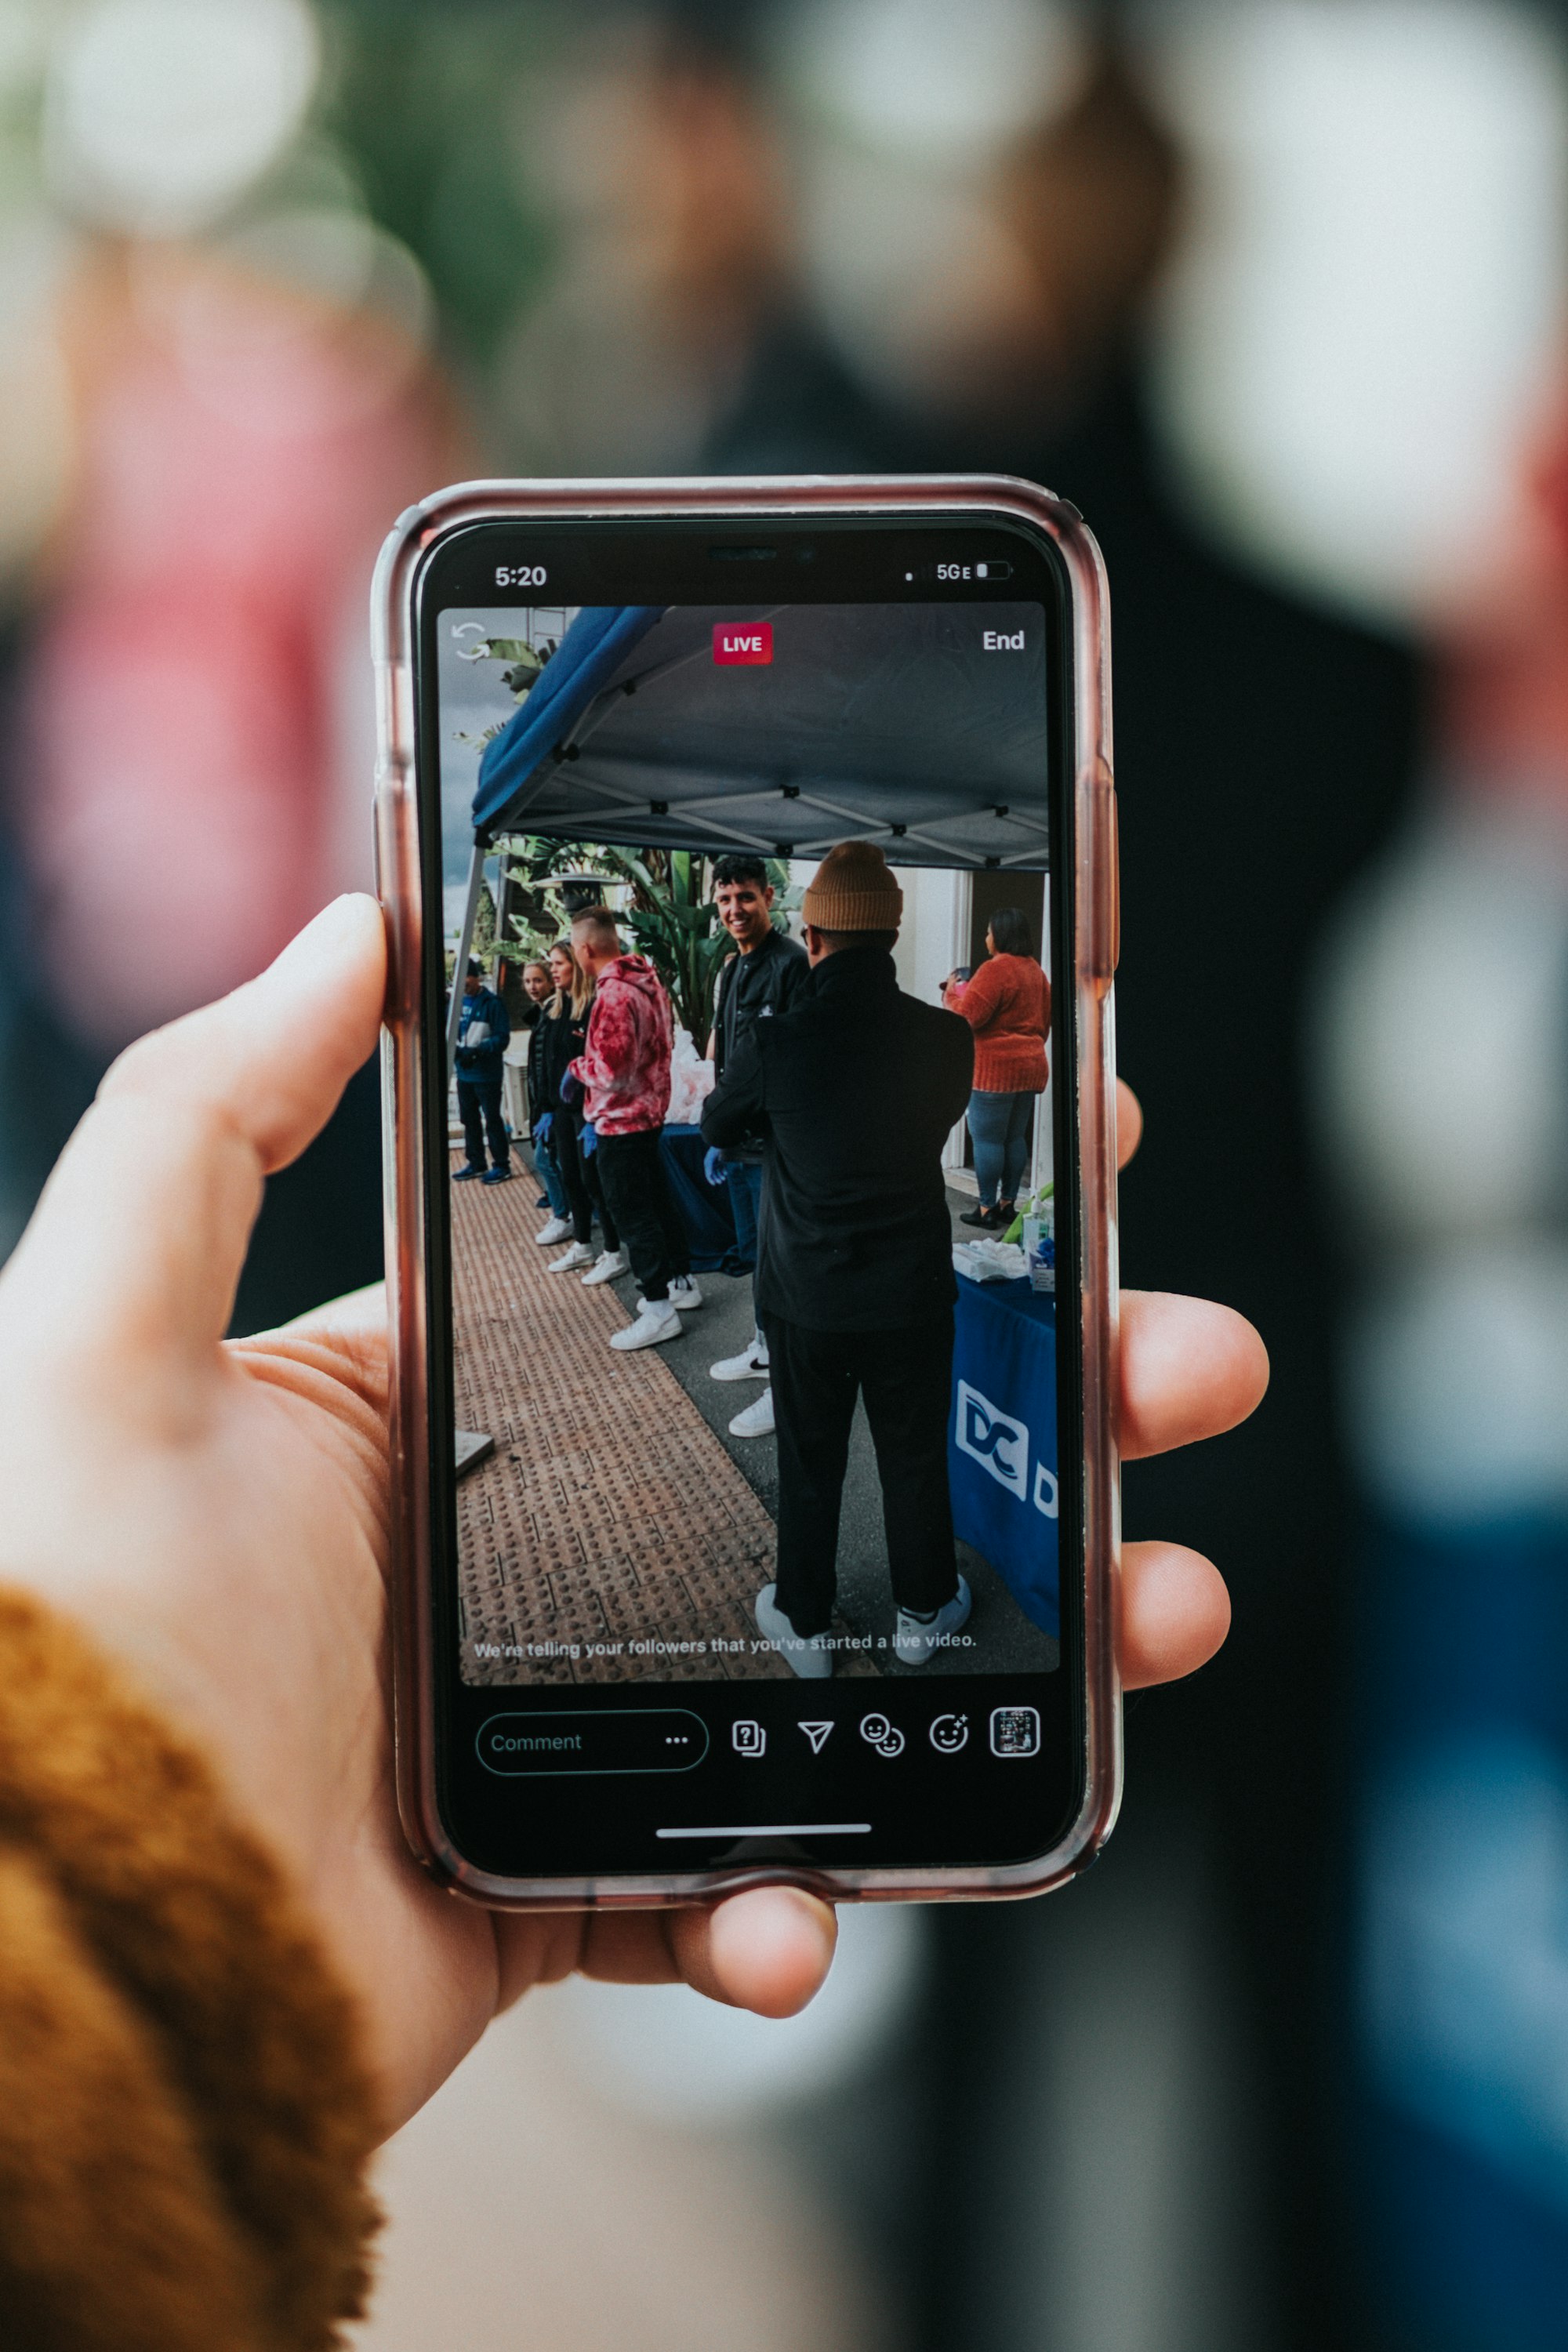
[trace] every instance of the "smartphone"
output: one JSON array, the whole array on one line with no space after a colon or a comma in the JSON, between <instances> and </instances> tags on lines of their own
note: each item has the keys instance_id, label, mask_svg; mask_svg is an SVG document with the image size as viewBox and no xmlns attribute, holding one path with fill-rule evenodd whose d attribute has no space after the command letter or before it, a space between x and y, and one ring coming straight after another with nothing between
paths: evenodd
<instances>
[{"instance_id":1,"label":"smartphone","mask_svg":"<svg viewBox=\"0 0 1568 2352\"><path fill-rule=\"evenodd\" d=\"M380 726L375 840L392 953L384 1060L396 1494L395 1649L399 1803L415 1853L449 1887L489 1906L656 1905L784 1879L840 1897L963 1897L1039 1892L1080 1869L1110 1832L1120 1795L1121 1726L1113 1633L1120 1498L1111 1403L1117 1324L1112 1003L1118 917L1106 585L1096 543L1070 504L1018 479L810 478L467 484L409 509L385 542L373 595ZM999 954L989 1029L938 1004L953 970L985 978L988 935ZM1031 1256L975 1218L988 1196L1031 1214Z\"/></svg>"}]
</instances>

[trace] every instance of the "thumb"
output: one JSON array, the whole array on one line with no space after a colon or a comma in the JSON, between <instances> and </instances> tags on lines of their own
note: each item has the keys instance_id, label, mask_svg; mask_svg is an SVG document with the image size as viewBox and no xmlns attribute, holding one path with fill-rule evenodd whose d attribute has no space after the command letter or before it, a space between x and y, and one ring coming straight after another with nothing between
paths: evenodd
<instances>
[{"instance_id":1,"label":"thumb","mask_svg":"<svg viewBox=\"0 0 1568 2352\"><path fill-rule=\"evenodd\" d=\"M80 1339L112 1358L122 1347L211 1346L224 1330L265 1177L295 1159L326 1123L348 1079L374 1051L384 988L384 929L375 901L355 895L329 905L260 976L218 1002L142 1039L116 1062L58 1163L0 1286L9 1314L39 1320L39 1339Z\"/></svg>"},{"instance_id":2,"label":"thumb","mask_svg":"<svg viewBox=\"0 0 1568 2352\"><path fill-rule=\"evenodd\" d=\"M349 1079L374 1049L386 981L384 920L374 899L354 893L335 899L303 929L260 976L216 1003L139 1041L116 1061L100 1088L100 1103L138 1098L205 1108L234 1128L259 1157L263 1173L272 1173L296 1158L323 1128Z\"/></svg>"}]
</instances>

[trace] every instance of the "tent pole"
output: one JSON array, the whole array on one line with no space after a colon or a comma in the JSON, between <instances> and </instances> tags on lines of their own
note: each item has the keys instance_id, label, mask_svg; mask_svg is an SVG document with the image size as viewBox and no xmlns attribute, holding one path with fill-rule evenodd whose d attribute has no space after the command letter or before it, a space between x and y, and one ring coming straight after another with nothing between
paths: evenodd
<instances>
[{"instance_id":1,"label":"tent pole","mask_svg":"<svg viewBox=\"0 0 1568 2352\"><path fill-rule=\"evenodd\" d=\"M470 952L483 877L486 851L482 845L476 841L471 854L468 890L459 940L453 971L447 1026L447 1052L448 1071L454 1065L467 963Z\"/></svg>"},{"instance_id":2,"label":"tent pole","mask_svg":"<svg viewBox=\"0 0 1568 2352\"><path fill-rule=\"evenodd\" d=\"M499 963L507 958L506 937L506 921L509 878L507 848L504 842L497 845L497 876L495 888L496 951Z\"/></svg>"}]
</instances>

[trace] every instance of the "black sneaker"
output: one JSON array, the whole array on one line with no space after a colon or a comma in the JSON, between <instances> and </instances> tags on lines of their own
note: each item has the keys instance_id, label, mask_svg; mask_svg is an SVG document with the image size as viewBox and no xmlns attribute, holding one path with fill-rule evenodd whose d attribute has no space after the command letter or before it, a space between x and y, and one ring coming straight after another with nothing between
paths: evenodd
<instances>
[{"instance_id":1,"label":"black sneaker","mask_svg":"<svg viewBox=\"0 0 1568 2352\"><path fill-rule=\"evenodd\" d=\"M494 1167L482 1175L481 1181L489 1187L510 1181L511 1172L510 1168Z\"/></svg>"},{"instance_id":2,"label":"black sneaker","mask_svg":"<svg viewBox=\"0 0 1568 2352\"><path fill-rule=\"evenodd\" d=\"M995 1210L978 1204L975 1209L962 1215L959 1222L967 1226L987 1228L996 1223Z\"/></svg>"},{"instance_id":3,"label":"black sneaker","mask_svg":"<svg viewBox=\"0 0 1568 2352\"><path fill-rule=\"evenodd\" d=\"M473 1181L485 1178L487 1172L484 1168L467 1164L454 1172L452 1181Z\"/></svg>"}]
</instances>

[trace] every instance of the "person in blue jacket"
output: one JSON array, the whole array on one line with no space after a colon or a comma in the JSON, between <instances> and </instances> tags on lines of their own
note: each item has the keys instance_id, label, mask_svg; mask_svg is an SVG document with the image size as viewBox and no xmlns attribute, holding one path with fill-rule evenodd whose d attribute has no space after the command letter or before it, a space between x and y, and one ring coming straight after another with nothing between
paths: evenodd
<instances>
[{"instance_id":1,"label":"person in blue jacket","mask_svg":"<svg viewBox=\"0 0 1568 2352\"><path fill-rule=\"evenodd\" d=\"M479 962L470 958L467 966L455 1056L458 1102L467 1150L467 1163L454 1173L453 1181L479 1180L490 1186L510 1179L510 1141L501 1109L504 1052L510 1036L510 1020L500 995L483 985ZM492 1165L487 1166L486 1137Z\"/></svg>"}]
</instances>

